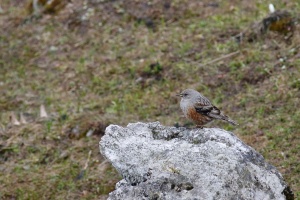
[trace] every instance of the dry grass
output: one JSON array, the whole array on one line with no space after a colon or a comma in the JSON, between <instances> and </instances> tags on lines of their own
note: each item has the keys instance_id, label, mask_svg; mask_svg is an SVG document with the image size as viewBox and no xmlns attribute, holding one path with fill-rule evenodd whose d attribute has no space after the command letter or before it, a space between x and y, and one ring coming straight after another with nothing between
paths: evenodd
<instances>
[{"instance_id":1,"label":"dry grass","mask_svg":"<svg viewBox=\"0 0 300 200\"><path fill-rule=\"evenodd\" d=\"M0 171L5 175L0 177L0 198L8 199L98 199L108 194L120 178L112 167L106 163L99 153L98 144L104 128L109 123L124 125L130 122L158 120L165 125L184 124L175 94L186 88L195 88L208 97L231 117L239 122L240 126L234 127L220 122L212 124L232 131L263 155L268 161L277 167L298 197L300 196L300 167L299 102L300 93L299 46L300 39L298 26L291 43L286 43L282 36L269 33L262 39L249 43L238 44L231 38L268 14L267 1L246 3L237 1L213 3L209 1L151 1L147 2L117 1L75 1L69 4L57 14L26 17L22 4L17 0L5 0L0 4L5 13L0 16L0 46L1 50L0 59ZM9 118L11 112L24 113L29 123L21 126L9 126ZM286 7L295 17L300 6L297 1L277 2L274 7ZM39 119L38 109L41 104L45 105L50 117L43 120ZM223 56L237 51L241 52L230 57L210 62ZM97 130L93 137L84 137L90 129ZM88 167L84 170L90 150L92 152Z\"/></svg>"}]
</instances>

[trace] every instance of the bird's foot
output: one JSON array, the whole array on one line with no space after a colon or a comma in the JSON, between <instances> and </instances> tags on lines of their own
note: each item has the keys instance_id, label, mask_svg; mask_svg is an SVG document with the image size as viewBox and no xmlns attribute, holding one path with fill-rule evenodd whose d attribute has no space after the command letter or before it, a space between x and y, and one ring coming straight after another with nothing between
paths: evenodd
<instances>
[{"instance_id":1,"label":"bird's foot","mask_svg":"<svg viewBox=\"0 0 300 200\"><path fill-rule=\"evenodd\" d=\"M205 127L201 125L196 125L196 129L197 128L203 129Z\"/></svg>"}]
</instances>

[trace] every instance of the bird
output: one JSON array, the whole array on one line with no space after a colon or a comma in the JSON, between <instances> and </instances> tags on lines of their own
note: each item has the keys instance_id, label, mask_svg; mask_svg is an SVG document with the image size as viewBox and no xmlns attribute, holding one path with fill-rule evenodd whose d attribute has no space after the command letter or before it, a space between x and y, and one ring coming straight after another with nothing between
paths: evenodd
<instances>
[{"instance_id":1,"label":"bird","mask_svg":"<svg viewBox=\"0 0 300 200\"><path fill-rule=\"evenodd\" d=\"M198 128L202 128L207 124L217 119L218 120L222 120L227 122L233 125L238 125L238 124L227 116L222 113L219 109L210 102L210 100L197 91L193 89L185 89L180 93L176 95L181 97L180 106L182 110L185 117L190 120L194 122Z\"/></svg>"}]
</instances>

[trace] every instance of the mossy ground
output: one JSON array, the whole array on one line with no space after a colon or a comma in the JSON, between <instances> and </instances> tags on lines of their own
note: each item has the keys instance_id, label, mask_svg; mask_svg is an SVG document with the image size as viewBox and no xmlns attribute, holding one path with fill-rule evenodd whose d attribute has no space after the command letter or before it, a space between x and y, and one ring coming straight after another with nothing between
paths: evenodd
<instances>
[{"instance_id":1,"label":"mossy ground","mask_svg":"<svg viewBox=\"0 0 300 200\"><path fill-rule=\"evenodd\" d=\"M268 1L251 1L247 2L235 1L147 1L73 1L57 14L29 18L24 15L24 3L17 0L4 0L0 3L5 13L0 15L0 108L1 112L0 119L0 199L94 199L105 198L120 178L115 170L105 161L99 152L98 143L103 133L100 129L110 123L125 125L130 122L143 121L158 121L166 125L183 124L187 122L182 116L175 93L187 88L193 88L199 90L240 125L236 127L220 122L211 124L234 132L245 142L263 155L267 161L277 167L298 198L300 197L300 100L300 39L298 28L289 44L280 35L269 33L262 39L249 43L238 44L232 37L249 27L252 23L263 19L268 13ZM300 8L299 1L274 1L275 8L286 8L296 17ZM19 126L9 126L10 113L24 113L30 119L28 124ZM44 104L50 116L47 120L38 119L38 112L40 104ZM92 137L84 137L88 129L97 127L100 131ZM237 51L236 55L214 62L210 61ZM87 158L91 150L91 159ZM74 132L79 134L72 138Z\"/></svg>"}]
</instances>

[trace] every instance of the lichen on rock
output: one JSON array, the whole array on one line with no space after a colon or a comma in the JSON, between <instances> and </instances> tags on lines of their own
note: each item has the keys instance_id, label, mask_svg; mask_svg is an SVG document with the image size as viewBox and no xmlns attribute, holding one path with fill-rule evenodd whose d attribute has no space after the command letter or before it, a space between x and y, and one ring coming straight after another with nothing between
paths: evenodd
<instances>
[{"instance_id":1,"label":"lichen on rock","mask_svg":"<svg viewBox=\"0 0 300 200\"><path fill-rule=\"evenodd\" d=\"M262 156L253 149L245 144L232 133L218 128L191 129L162 126L158 121L153 123L133 123L124 128L116 125L111 125L107 127L106 132L100 142L100 151L112 164L119 172L124 179L117 183L116 190L110 193L109 199L113 200L118 199L164 199L168 200L179 199L252 199L293 199L292 193L276 168L266 162Z\"/></svg>"}]
</instances>

